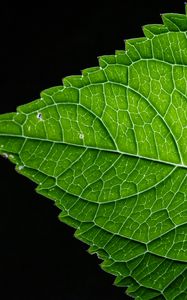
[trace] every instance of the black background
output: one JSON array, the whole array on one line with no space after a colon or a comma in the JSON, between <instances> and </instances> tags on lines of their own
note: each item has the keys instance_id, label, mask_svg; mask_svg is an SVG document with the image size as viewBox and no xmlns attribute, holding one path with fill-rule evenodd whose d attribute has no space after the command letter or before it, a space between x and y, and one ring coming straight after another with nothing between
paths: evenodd
<instances>
[{"instance_id":1,"label":"black background","mask_svg":"<svg viewBox=\"0 0 187 300\"><path fill-rule=\"evenodd\" d=\"M184 13L184 1L143 1L127 0L125 1L100 1L100 4L90 0L85 4L80 1L55 2L55 1L46 2L42 5L37 2L29 1L24 3L1 3L0 10L0 68L1 74L0 113L15 111L16 106L26 103L39 97L40 91L48 87L61 84L61 78L74 74L80 74L80 70L89 67L98 65L97 56L108 54L114 54L115 49L124 49L124 39L143 36L141 26L150 23L161 23L160 13L169 12ZM29 300L118 300L130 299L124 294L124 290L112 285L114 277L102 271L99 266L100 260L95 256L91 256L86 252L87 246L73 237L74 230L62 223L57 218L59 211L50 200L40 196L34 192L35 185L27 179L17 174L14 170L14 166L1 157L0 165L0 299Z\"/></svg>"}]
</instances>

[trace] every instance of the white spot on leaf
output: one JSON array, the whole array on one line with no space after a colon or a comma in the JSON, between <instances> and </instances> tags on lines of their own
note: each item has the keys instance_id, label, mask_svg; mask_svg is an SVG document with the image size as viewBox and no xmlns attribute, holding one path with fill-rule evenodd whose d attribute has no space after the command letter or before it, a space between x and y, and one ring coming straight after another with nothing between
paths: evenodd
<instances>
[{"instance_id":1,"label":"white spot on leaf","mask_svg":"<svg viewBox=\"0 0 187 300\"><path fill-rule=\"evenodd\" d=\"M42 114L41 113L37 113L37 118L40 120L44 120L42 118Z\"/></svg>"},{"instance_id":2,"label":"white spot on leaf","mask_svg":"<svg viewBox=\"0 0 187 300\"><path fill-rule=\"evenodd\" d=\"M80 133L79 136L80 139L84 139L84 134L82 133Z\"/></svg>"},{"instance_id":3,"label":"white spot on leaf","mask_svg":"<svg viewBox=\"0 0 187 300\"><path fill-rule=\"evenodd\" d=\"M25 167L21 165L20 165L18 168L18 170L21 170Z\"/></svg>"}]
</instances>

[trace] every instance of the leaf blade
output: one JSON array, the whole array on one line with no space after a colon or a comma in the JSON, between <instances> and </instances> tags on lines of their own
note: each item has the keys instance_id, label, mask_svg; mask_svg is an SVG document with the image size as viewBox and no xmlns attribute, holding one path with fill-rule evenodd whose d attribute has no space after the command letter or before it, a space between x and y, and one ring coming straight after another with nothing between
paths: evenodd
<instances>
[{"instance_id":1,"label":"leaf blade","mask_svg":"<svg viewBox=\"0 0 187 300\"><path fill-rule=\"evenodd\" d=\"M164 26L149 25L144 27L146 38L127 40L125 52L116 52L116 55L100 57L100 67L83 70L83 76L71 76L64 79L64 85L52 88L41 93L40 99L18 108L17 112L0 116L0 153L6 154L12 162L17 163L17 170L38 184L37 192L53 200L62 211L59 219L77 229L75 235L91 246L90 253L96 252L104 261L102 267L117 276L116 284L120 286L128 286L127 292L138 299L179 299L186 297L186 263L187 259L186 234L186 165L187 159L186 142L186 72L187 42L185 33L186 29L186 16L166 13L163 17ZM176 288L175 282L180 282L180 288ZM169 277L167 270L171 271Z\"/></svg>"}]
</instances>

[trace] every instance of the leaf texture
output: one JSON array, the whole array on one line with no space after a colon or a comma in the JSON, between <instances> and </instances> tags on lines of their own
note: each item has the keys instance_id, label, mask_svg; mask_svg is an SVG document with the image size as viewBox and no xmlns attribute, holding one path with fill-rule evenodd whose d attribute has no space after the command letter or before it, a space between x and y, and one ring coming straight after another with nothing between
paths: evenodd
<instances>
[{"instance_id":1,"label":"leaf texture","mask_svg":"<svg viewBox=\"0 0 187 300\"><path fill-rule=\"evenodd\" d=\"M146 37L126 41L126 51L116 51L115 55L100 56L99 66L84 70L81 76L72 76L64 78L62 86L53 87L42 92L40 99L19 107L16 113L0 115L0 153L6 155L16 166L17 171L37 183L37 192L55 201L56 205L61 209L60 220L68 224L76 229L75 236L89 245L89 253L96 253L103 261L101 268L116 276L115 284L127 288L126 293L137 299L182 300L187 299L187 125L187 16L178 14L163 14L163 25L147 25L142 28Z\"/></svg>"}]
</instances>

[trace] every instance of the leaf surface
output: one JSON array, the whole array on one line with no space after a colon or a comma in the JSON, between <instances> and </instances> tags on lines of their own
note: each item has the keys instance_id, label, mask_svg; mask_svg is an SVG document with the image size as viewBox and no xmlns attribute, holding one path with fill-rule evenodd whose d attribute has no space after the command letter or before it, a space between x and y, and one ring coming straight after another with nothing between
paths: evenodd
<instances>
[{"instance_id":1,"label":"leaf surface","mask_svg":"<svg viewBox=\"0 0 187 300\"><path fill-rule=\"evenodd\" d=\"M76 229L75 236L90 245L89 253L96 253L103 259L102 268L116 276L115 284L127 288L127 293L137 299L156 299L179 300L187 299L187 126L187 15L163 14L163 25L146 25L143 29L146 37L126 41L126 51L116 51L115 55L99 57L99 67L86 69L81 76L71 76L64 79L62 86L53 87L42 92L40 99L19 107L16 113L0 115L0 153L6 155L16 166L17 171L37 183L37 192L55 201L56 205L61 209L60 220L68 224Z\"/></svg>"}]
</instances>

